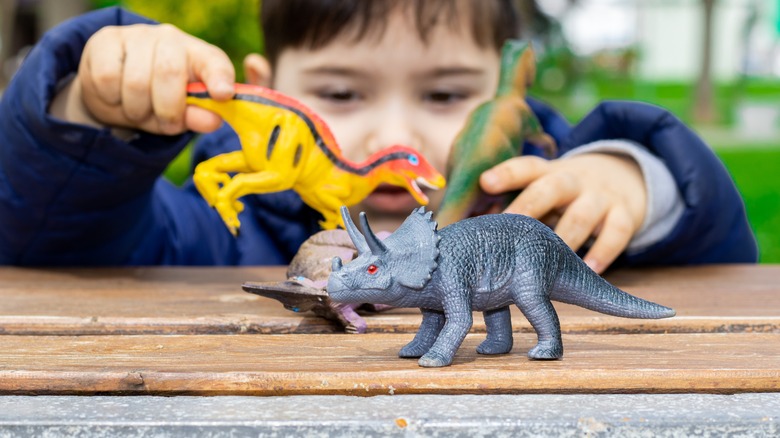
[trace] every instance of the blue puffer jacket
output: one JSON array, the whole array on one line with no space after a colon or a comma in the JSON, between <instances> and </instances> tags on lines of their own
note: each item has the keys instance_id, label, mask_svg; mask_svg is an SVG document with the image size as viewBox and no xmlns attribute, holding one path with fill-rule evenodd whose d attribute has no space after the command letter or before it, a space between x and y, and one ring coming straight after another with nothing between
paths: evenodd
<instances>
[{"instance_id":1,"label":"blue puffer jacket","mask_svg":"<svg viewBox=\"0 0 780 438\"><path fill-rule=\"evenodd\" d=\"M215 211L207 206L190 182L180 189L159 177L164 168L191 140L191 135L167 137L141 133L128 143L117 139L109 131L61 122L47 115L47 109L60 84L76 72L83 47L90 36L103 26L150 22L145 19L114 7L75 18L50 31L28 56L0 101L0 264L65 266L104 265L270 265L287 263L304 240L318 229L319 216L291 192L241 198L247 207L240 217L243 226L238 240L229 234ZM573 129L554 111L538 102L531 102L546 131L557 139L563 151L598 139L628 138L642 144L666 162L678 184L686 205L686 212L670 235L662 241L621 261L630 265L732 262L755 262L757 255L755 241L746 220L743 204L727 172L705 144L678 120L659 108L636 103L616 102L602 104ZM237 138L228 126L201 138L194 151L196 162L239 147Z\"/></svg>"}]
</instances>

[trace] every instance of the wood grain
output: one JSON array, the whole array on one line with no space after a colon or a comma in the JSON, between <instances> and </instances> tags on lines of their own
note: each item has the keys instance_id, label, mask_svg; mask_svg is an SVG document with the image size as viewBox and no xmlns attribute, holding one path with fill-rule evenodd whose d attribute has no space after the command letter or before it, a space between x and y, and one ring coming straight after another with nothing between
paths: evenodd
<instances>
[{"instance_id":1,"label":"wood grain","mask_svg":"<svg viewBox=\"0 0 780 438\"><path fill-rule=\"evenodd\" d=\"M780 391L780 334L732 333L726 334L564 335L565 355L561 361L529 361L524 355L536 338L528 334L515 334L515 349L508 355L482 356L474 352L483 335L468 335L452 366L438 369L419 368L415 360L396 358L397 350L411 339L411 335L391 334L343 335L183 335L95 336L0 336L0 394L34 394L281 395L320 394L362 395L398 394L587 393L726 393Z\"/></svg>"},{"instance_id":2,"label":"wood grain","mask_svg":"<svg viewBox=\"0 0 780 438\"><path fill-rule=\"evenodd\" d=\"M246 281L275 281L284 279L285 267L228 268L212 267L178 267L102 269L37 269L0 267L0 334L13 335L226 334L255 333L274 334L297 333L337 333L341 328L310 313L298 314L285 310L278 302L243 292L240 285ZM711 266L618 270L609 274L607 279L628 292L677 309L678 317L664 320L633 320L606 316L573 306L555 303L565 333L734 333L749 332L780 333L780 265L724 265ZM415 309L398 309L383 313L366 315L371 333L410 333L416 331L421 318ZM513 326L516 331L531 332L531 327L517 309L513 309ZM485 332L481 315L475 315L474 332Z\"/></svg>"}]
</instances>

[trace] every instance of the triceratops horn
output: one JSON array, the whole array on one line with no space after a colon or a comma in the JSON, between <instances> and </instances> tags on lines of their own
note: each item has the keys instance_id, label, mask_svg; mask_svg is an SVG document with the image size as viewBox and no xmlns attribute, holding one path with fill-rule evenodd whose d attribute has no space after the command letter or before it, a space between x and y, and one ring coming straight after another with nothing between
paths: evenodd
<instances>
[{"instance_id":1,"label":"triceratops horn","mask_svg":"<svg viewBox=\"0 0 780 438\"><path fill-rule=\"evenodd\" d=\"M349 214L349 212L346 206L342 206L340 210L344 224L350 238L357 249L359 255L364 253L370 251L369 247L366 242L365 238L361 234L352 220Z\"/></svg>"},{"instance_id":2,"label":"triceratops horn","mask_svg":"<svg viewBox=\"0 0 780 438\"><path fill-rule=\"evenodd\" d=\"M387 250L387 248L380 239L378 239L369 226L367 218L364 212L360 212L360 221L364 236L367 244L373 254L378 256L384 254Z\"/></svg>"},{"instance_id":3,"label":"triceratops horn","mask_svg":"<svg viewBox=\"0 0 780 438\"><path fill-rule=\"evenodd\" d=\"M340 257L337 256L332 259L332 263L331 270L332 272L336 272L340 271L343 266L342 261Z\"/></svg>"}]
</instances>

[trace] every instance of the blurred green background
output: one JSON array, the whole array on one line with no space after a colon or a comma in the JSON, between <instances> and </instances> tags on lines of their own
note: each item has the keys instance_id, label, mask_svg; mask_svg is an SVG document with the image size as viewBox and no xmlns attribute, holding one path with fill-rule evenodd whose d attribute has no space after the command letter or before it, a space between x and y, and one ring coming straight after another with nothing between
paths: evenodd
<instances>
[{"instance_id":1,"label":"blurred green background","mask_svg":"<svg viewBox=\"0 0 780 438\"><path fill-rule=\"evenodd\" d=\"M523 14L525 35L534 42L538 60L537 82L529 93L555 106L570 122L577 122L598 102L605 99L625 99L649 102L668 109L699 133L712 147L731 173L745 201L750 222L758 238L762 263L780 263L780 183L775 173L780 169L780 38L779 0L517 0ZM136 12L162 22L168 22L225 50L234 62L240 79L242 75L241 61L247 53L262 51L261 33L258 26L258 0L225 0L218 2L203 2L192 0L49 0L50 5L77 4L86 9L119 4ZM185 152L169 168L167 175L174 182L182 182L189 174L189 155Z\"/></svg>"}]
</instances>

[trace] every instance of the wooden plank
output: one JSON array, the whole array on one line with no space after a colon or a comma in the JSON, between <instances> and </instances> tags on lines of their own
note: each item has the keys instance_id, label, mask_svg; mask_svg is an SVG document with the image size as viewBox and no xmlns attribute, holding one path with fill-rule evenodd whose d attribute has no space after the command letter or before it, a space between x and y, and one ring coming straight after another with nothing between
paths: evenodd
<instances>
[{"instance_id":1,"label":"wooden plank","mask_svg":"<svg viewBox=\"0 0 780 438\"><path fill-rule=\"evenodd\" d=\"M0 334L74 334L173 334L266 333L330 333L340 331L337 326L312 314L299 315L286 310L277 302L244 292L240 285L246 281L276 281L284 279L286 267L249 268L245 267L164 267L85 269L44 269L0 267Z\"/></svg>"},{"instance_id":2,"label":"wooden plank","mask_svg":"<svg viewBox=\"0 0 780 438\"><path fill-rule=\"evenodd\" d=\"M275 395L326 394L361 395L400 394L591 393L723 393L780 391L780 334L731 333L727 334L564 335L566 354L561 361L529 361L524 355L536 338L529 334L515 334L515 349L508 355L480 356L474 350L484 336L469 334L451 367L432 369L419 368L416 361L396 358L398 349L411 339L411 335L386 334L348 335L222 335L58 336L0 336L0 394L36 394Z\"/></svg>"},{"instance_id":3,"label":"wooden plank","mask_svg":"<svg viewBox=\"0 0 780 438\"><path fill-rule=\"evenodd\" d=\"M181 268L65 269L33 269L0 267L0 333L11 335L171 334L286 333L339 333L339 327L310 313L298 314L285 310L278 302L243 292L239 286L246 281L276 281L284 279L285 267L227 268L213 267ZM638 296L673 307L679 312L677 317L664 320L632 320L607 316L572 306L556 303L564 333L615 333L780 332L780 265L725 265L711 266L620 270L610 273L607 278L619 287ZM398 309L386 313L367 315L369 331L380 333L415 332L421 318L415 309ZM520 313L514 308L513 323L515 331L530 332L531 327ZM474 332L484 332L484 326L480 315L476 315Z\"/></svg>"}]
</instances>

